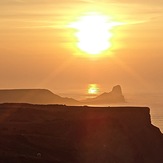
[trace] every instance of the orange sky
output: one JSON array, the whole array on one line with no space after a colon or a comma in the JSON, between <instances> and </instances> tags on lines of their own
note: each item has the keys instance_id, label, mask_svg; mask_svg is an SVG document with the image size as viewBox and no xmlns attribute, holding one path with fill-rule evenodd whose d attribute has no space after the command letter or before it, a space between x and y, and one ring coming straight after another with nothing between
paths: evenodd
<instances>
[{"instance_id":1,"label":"orange sky","mask_svg":"<svg viewBox=\"0 0 163 163\"><path fill-rule=\"evenodd\" d=\"M98 84L101 92L110 90L115 84L120 84L125 92L148 92L153 91L157 92L162 91L163 87L163 24L163 0L157 0L142 1L138 0L132 1L126 0L122 1L114 0L111 1L103 0L99 3L95 0L64 0L60 1L56 0L0 0L0 7L0 88L47 88L56 93L61 93L65 92L69 94L84 94L89 84ZM115 21L125 22L126 24L118 27L113 30L113 34L112 43L114 48L105 52L110 55L99 55L98 58L93 59L88 56L86 57L74 55L76 43L74 35L74 30L67 27L68 24L79 19L79 17L89 12L98 12L108 16L112 16Z\"/></svg>"}]
</instances>

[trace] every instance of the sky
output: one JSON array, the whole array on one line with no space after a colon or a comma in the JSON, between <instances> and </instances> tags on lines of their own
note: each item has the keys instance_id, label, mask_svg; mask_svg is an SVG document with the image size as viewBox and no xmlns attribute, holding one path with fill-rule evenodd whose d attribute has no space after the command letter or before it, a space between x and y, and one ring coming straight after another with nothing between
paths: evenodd
<instances>
[{"instance_id":1,"label":"sky","mask_svg":"<svg viewBox=\"0 0 163 163\"><path fill-rule=\"evenodd\" d=\"M97 84L99 88L99 93L110 91L114 85L120 84L124 92L162 92L163 88L163 9L163 0L133 0L132 2L128 0L101 0L100 2L96 0L7 0L0 0L0 85L0 89L31 88L45 88L49 89L55 93L72 97L81 95L85 95L89 84ZM112 18L116 22L122 22L125 24L117 27L112 30L112 48L97 56L93 57L78 50L76 46L77 42L74 29L69 28L69 24L80 19L80 17L91 12L96 12Z\"/></svg>"}]
</instances>

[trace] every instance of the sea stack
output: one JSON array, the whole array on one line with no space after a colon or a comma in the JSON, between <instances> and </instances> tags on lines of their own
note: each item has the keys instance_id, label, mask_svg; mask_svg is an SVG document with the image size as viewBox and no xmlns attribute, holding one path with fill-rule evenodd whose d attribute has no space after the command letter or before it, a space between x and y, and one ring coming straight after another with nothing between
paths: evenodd
<instances>
[{"instance_id":1,"label":"sea stack","mask_svg":"<svg viewBox=\"0 0 163 163\"><path fill-rule=\"evenodd\" d=\"M112 97L115 101L116 103L116 101L119 102L123 102L121 103L125 102L125 99L122 93L122 90L120 85L116 85L116 87L115 85L110 93Z\"/></svg>"}]
</instances>

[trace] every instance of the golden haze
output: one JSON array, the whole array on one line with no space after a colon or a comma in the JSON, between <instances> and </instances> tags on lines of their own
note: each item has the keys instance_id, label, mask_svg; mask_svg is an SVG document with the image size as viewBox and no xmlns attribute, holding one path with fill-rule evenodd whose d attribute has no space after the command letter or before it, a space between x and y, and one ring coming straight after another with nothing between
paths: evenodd
<instances>
[{"instance_id":1,"label":"golden haze","mask_svg":"<svg viewBox=\"0 0 163 163\"><path fill-rule=\"evenodd\" d=\"M0 88L47 88L57 93L66 92L72 95L85 93L88 83L97 83L101 86L103 91L111 90L112 86L116 84L121 84L124 90L131 92L148 91L161 91L163 88L163 65L162 67L163 53L163 15L162 11L163 1L149 1L146 4L145 0L139 1L119 1L112 3L109 1L87 1L65 0L61 1L53 0L39 0L35 1L29 0L16 1L12 0L0 0L0 7L0 78ZM77 28L68 28L67 25L76 22L77 27L87 17L91 16L91 13L96 13L108 18L107 23L116 22L125 22L125 25L114 26L112 30L108 30L112 35L108 42L112 44L110 48L99 53L99 55L91 55L77 47L81 40L74 35L82 31ZM88 38L84 36L83 40Z\"/></svg>"}]
</instances>

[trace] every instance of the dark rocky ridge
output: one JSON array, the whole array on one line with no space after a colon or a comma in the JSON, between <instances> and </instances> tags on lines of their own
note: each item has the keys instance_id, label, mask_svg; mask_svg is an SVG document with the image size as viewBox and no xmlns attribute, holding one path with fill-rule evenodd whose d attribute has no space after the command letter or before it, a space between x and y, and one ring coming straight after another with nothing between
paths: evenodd
<instances>
[{"instance_id":1,"label":"dark rocky ridge","mask_svg":"<svg viewBox=\"0 0 163 163\"><path fill-rule=\"evenodd\" d=\"M28 163L58 162L65 163L113 163L159 163L163 162L162 152L163 154L163 136L159 129L151 124L149 108L145 107L98 107L76 106L54 105L40 105L18 104L0 104L0 158L1 162L9 163L10 162L15 163L19 162Z\"/></svg>"}]
</instances>

